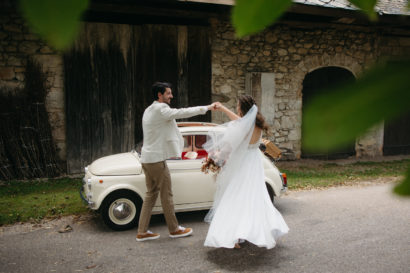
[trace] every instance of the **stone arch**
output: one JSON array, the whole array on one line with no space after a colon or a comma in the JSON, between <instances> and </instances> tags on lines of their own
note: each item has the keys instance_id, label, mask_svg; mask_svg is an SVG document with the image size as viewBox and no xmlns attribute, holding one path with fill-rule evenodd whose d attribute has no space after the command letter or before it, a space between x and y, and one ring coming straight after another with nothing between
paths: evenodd
<instances>
[{"instance_id":1,"label":"stone arch","mask_svg":"<svg viewBox=\"0 0 410 273\"><path fill-rule=\"evenodd\" d=\"M341 54L336 54L332 56L326 54L320 55L322 56L317 55L311 56L307 56L302 60L296 66L293 72L292 78L294 79L294 83L298 86L298 94L301 94L303 87L303 81L307 73L309 73L320 68L325 67L331 66L340 67L350 71L354 75L356 79L363 70L363 67L359 64L357 60L349 56Z\"/></svg>"},{"instance_id":2,"label":"stone arch","mask_svg":"<svg viewBox=\"0 0 410 273\"><path fill-rule=\"evenodd\" d=\"M293 90L297 90L297 94L296 99L299 106L297 118L298 122L297 121L298 128L295 128L299 133L300 138L297 143L294 144L294 151L296 158L300 158L302 150L302 138L301 140L302 132L302 98L303 82L307 74L321 68L328 67L339 67L347 70L352 73L355 78L362 73L363 69L362 65L360 65L358 61L350 56L337 53L339 54L331 55L325 54L321 55L307 56L300 61L295 67L292 72L292 84Z\"/></svg>"}]
</instances>

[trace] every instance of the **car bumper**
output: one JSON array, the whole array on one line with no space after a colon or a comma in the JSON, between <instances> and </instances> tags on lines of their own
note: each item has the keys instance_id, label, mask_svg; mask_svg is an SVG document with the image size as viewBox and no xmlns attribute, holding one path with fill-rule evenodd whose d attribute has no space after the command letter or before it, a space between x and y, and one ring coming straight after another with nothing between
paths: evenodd
<instances>
[{"instance_id":1,"label":"car bumper","mask_svg":"<svg viewBox=\"0 0 410 273\"><path fill-rule=\"evenodd\" d=\"M92 209L95 207L95 203L89 200L92 197L88 194L86 194L85 189L87 186L87 184L85 178L83 178L83 184L80 189L79 193L81 198L88 207Z\"/></svg>"}]
</instances>

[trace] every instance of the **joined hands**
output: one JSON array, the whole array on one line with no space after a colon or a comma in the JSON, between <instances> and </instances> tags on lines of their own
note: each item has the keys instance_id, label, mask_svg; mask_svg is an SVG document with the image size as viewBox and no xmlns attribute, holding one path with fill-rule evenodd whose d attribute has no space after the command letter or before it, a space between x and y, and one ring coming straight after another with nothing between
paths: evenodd
<instances>
[{"instance_id":1,"label":"joined hands","mask_svg":"<svg viewBox=\"0 0 410 273\"><path fill-rule=\"evenodd\" d=\"M208 106L208 109L212 111L216 111L221 110L221 108L224 106L219 102L216 102L212 103L212 104Z\"/></svg>"}]
</instances>

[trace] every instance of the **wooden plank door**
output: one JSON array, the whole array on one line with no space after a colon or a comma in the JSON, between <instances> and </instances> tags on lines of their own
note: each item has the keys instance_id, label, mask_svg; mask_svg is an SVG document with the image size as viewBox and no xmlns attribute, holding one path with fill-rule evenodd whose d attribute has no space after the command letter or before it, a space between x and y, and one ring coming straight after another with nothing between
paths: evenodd
<instances>
[{"instance_id":1,"label":"wooden plank door","mask_svg":"<svg viewBox=\"0 0 410 273\"><path fill-rule=\"evenodd\" d=\"M384 132L383 155L391 155L410 154L410 113L407 113L396 119L390 122L385 123Z\"/></svg>"},{"instance_id":2,"label":"wooden plank door","mask_svg":"<svg viewBox=\"0 0 410 273\"><path fill-rule=\"evenodd\" d=\"M143 112L153 101L151 86L156 81L172 82L174 98L171 107L181 107L210 104L211 100L211 61L208 28L199 26L153 25L140 25L134 26L111 24L88 23L87 26L90 30L81 36L73 49L64 56L65 75L66 113L67 167L68 173L77 173L97 158L111 154L130 151L142 140L142 132L141 121ZM211 115L199 116L194 120L210 121Z\"/></svg>"}]
</instances>

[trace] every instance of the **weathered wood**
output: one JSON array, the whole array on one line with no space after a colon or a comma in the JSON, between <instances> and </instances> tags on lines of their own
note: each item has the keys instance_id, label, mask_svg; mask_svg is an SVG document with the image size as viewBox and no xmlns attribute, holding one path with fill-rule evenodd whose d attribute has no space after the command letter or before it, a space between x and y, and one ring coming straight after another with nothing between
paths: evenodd
<instances>
[{"instance_id":1,"label":"weathered wood","mask_svg":"<svg viewBox=\"0 0 410 273\"><path fill-rule=\"evenodd\" d=\"M188 79L188 93L189 103L191 106L200 105L205 105L211 103L211 49L209 33L209 29L207 27L189 26L188 29L188 50L187 57L189 74ZM209 111L206 115L202 115L191 118L190 120L203 121L211 121L211 114Z\"/></svg>"},{"instance_id":2,"label":"weathered wood","mask_svg":"<svg viewBox=\"0 0 410 273\"><path fill-rule=\"evenodd\" d=\"M406 154L410 154L410 113L408 113L390 122L386 122L384 128L383 151L383 155L393 155Z\"/></svg>"},{"instance_id":3,"label":"weathered wood","mask_svg":"<svg viewBox=\"0 0 410 273\"><path fill-rule=\"evenodd\" d=\"M130 49L125 59L118 45L112 43L105 49L98 46L88 51L73 51L65 55L65 80L66 100L67 132L67 160L68 172L72 173L80 171L93 160L99 157L131 149L134 144L133 134L130 135L128 122L134 123L134 114L131 105L135 104L133 84L130 78L133 73L132 65L126 65L132 63Z\"/></svg>"},{"instance_id":4,"label":"weathered wood","mask_svg":"<svg viewBox=\"0 0 410 273\"><path fill-rule=\"evenodd\" d=\"M48 114L44 104L46 93L46 80L39 65L29 59L27 64L25 76L25 86L23 90L12 90L20 96L13 97L4 95L5 92L0 92L0 170L0 180L21 179L27 179L43 177L54 177L59 175L62 171L58 162L56 148L53 142Z\"/></svg>"},{"instance_id":5,"label":"weathered wood","mask_svg":"<svg viewBox=\"0 0 410 273\"><path fill-rule=\"evenodd\" d=\"M178 103L180 107L185 107L189 106L188 85L188 65L187 60L188 38L188 30L187 26L178 26L178 44L177 42L178 50L178 88L179 94L178 98Z\"/></svg>"},{"instance_id":6,"label":"weathered wood","mask_svg":"<svg viewBox=\"0 0 410 273\"><path fill-rule=\"evenodd\" d=\"M245 89L246 93L254 98L257 105L261 106L261 97L262 92L261 79L262 73L260 72L250 72L245 75Z\"/></svg>"},{"instance_id":7,"label":"weathered wood","mask_svg":"<svg viewBox=\"0 0 410 273\"><path fill-rule=\"evenodd\" d=\"M189 19L200 22L200 20L205 21L211 16L222 15L226 14L227 17L231 7L229 6L220 5L188 3L182 3L179 1L173 1L177 4L171 5L154 5L151 3L135 3L136 1L132 3L123 3L119 4L111 3L98 3L94 1L89 5L88 11L113 14L114 13L126 15L129 14L134 15L134 17L144 17L144 19L148 17L161 18L163 19L178 18L189 20ZM153 23L148 21L147 23Z\"/></svg>"},{"instance_id":8,"label":"weathered wood","mask_svg":"<svg viewBox=\"0 0 410 273\"><path fill-rule=\"evenodd\" d=\"M141 121L143 112L154 100L150 90L154 81L165 81L173 84L173 96L172 107L181 107L191 105L201 105L210 103L210 47L206 28L166 25L152 25L130 26L98 24L88 24L73 50L64 56L67 123L67 164L69 173L81 172L83 167L102 156L132 150L142 139L142 130ZM210 121L210 116L208 115L195 120ZM129 41L122 39L124 35L129 37ZM123 32L115 36L116 32Z\"/></svg>"}]
</instances>

